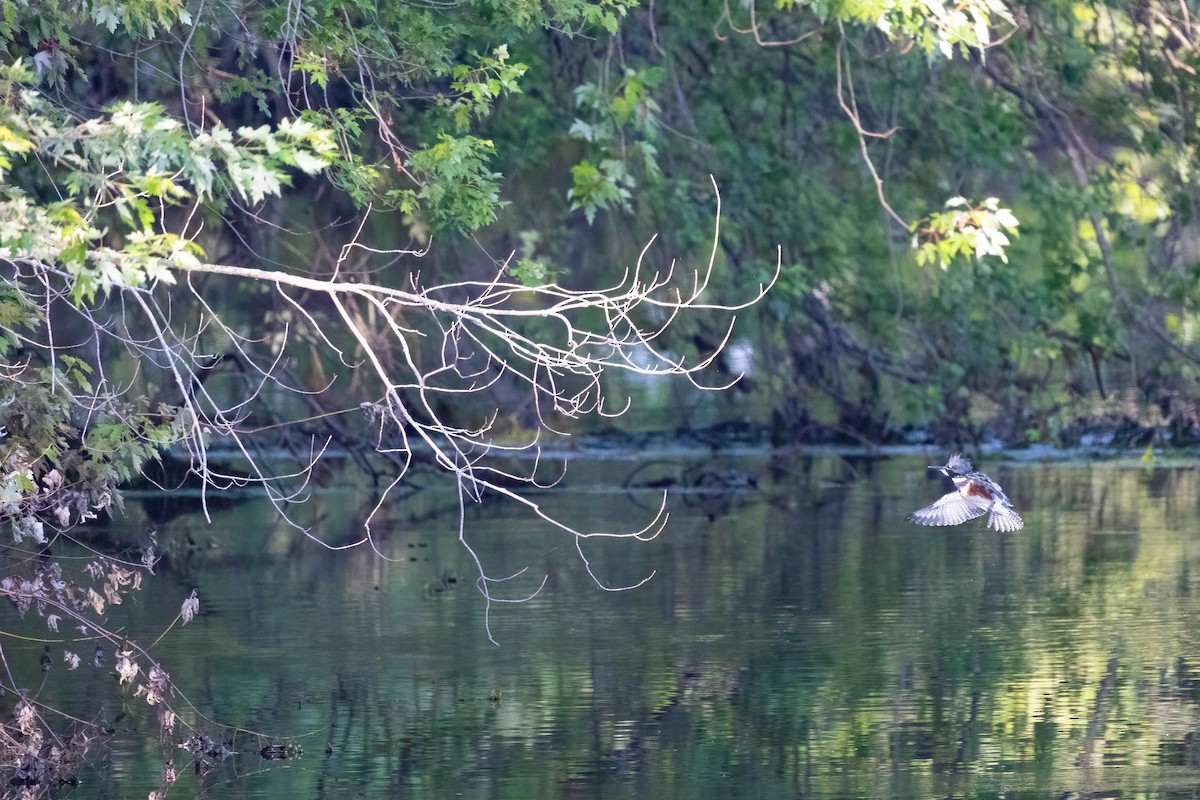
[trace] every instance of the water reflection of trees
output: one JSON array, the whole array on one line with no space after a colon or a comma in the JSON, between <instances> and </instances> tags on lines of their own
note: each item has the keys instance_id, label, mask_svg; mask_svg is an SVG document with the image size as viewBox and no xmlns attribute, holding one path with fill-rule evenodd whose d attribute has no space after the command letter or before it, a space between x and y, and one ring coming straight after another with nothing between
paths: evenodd
<instances>
[{"instance_id":1,"label":"water reflection of trees","mask_svg":"<svg viewBox=\"0 0 1200 800\"><path fill-rule=\"evenodd\" d=\"M915 796L1120 790L1195 783L1170 768L1200 766L1200 633L1195 632L1199 546L1188 532L1200 495L1196 473L1188 470L988 464L1027 516L1022 534L999 534L976 526L926 530L905 523L905 514L942 486L921 476L925 461L906 457L861 464L820 457L761 466L759 499L717 519L680 502L666 535L638 550L600 548L591 555L598 570L657 571L656 579L635 593L599 596L576 563L503 514L478 519L478 545L490 555L535 563L550 576L544 596L493 619L499 650L479 635L479 601L473 592L427 593L425 586L459 567L460 551L421 526L390 531L387 540L407 562L391 565L365 552L314 558L288 549L276 553L267 581L241 588L237 602L263 607L249 616L218 608L180 644L208 654L176 677L183 686L217 674L225 711L256 709L267 717L229 720L243 725L313 731L302 768L268 778L301 793L337 794L348 785L394 793L470 791L525 797L586 795L608 786L703 797L716 787L739 787L731 796ZM565 491L547 499L561 512L621 519L637 507L619 493ZM225 544L205 553L197 574L216 598L240 585L242 550ZM338 519L342 501L331 495L324 513ZM286 607L295 620L272 617L271 603ZM625 464L593 468L620 477Z\"/></svg>"}]
</instances>

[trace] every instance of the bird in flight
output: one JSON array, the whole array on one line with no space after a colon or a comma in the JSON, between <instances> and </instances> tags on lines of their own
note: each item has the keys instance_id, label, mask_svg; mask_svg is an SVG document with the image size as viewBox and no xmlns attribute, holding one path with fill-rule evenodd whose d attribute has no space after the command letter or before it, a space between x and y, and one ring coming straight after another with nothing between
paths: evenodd
<instances>
[{"instance_id":1,"label":"bird in flight","mask_svg":"<svg viewBox=\"0 0 1200 800\"><path fill-rule=\"evenodd\" d=\"M954 489L930 505L911 514L911 521L917 524L929 526L942 526L957 525L989 513L988 527L998 531L1009 532L1024 528L1023 521L1002 489L984 473L973 471L971 463L960 454L954 453L944 466L930 466L929 469L939 471L953 481Z\"/></svg>"}]
</instances>

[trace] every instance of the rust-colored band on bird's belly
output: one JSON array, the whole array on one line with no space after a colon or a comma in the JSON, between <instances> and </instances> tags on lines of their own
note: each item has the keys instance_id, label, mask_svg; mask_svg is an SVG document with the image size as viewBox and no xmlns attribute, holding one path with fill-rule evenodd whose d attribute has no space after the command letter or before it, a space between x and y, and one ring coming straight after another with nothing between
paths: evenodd
<instances>
[{"instance_id":1,"label":"rust-colored band on bird's belly","mask_svg":"<svg viewBox=\"0 0 1200 800\"><path fill-rule=\"evenodd\" d=\"M968 497L979 497L989 501L994 499L993 495L986 487L979 483L972 481L967 484L965 495Z\"/></svg>"}]
</instances>

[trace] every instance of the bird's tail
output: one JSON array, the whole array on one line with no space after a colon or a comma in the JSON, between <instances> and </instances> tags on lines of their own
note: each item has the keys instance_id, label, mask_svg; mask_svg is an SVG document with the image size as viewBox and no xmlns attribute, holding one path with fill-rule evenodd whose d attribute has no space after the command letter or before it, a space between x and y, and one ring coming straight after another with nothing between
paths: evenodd
<instances>
[{"instance_id":1,"label":"bird's tail","mask_svg":"<svg viewBox=\"0 0 1200 800\"><path fill-rule=\"evenodd\" d=\"M1011 508L997 504L992 508L987 526L1001 532L1010 532L1022 529L1024 525L1022 518Z\"/></svg>"}]
</instances>

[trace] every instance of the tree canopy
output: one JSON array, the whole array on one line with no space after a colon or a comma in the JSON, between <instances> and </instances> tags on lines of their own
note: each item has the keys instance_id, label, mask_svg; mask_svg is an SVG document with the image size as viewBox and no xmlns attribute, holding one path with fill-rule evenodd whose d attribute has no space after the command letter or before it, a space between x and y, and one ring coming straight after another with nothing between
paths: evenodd
<instances>
[{"instance_id":1,"label":"tree canopy","mask_svg":"<svg viewBox=\"0 0 1200 800\"><path fill-rule=\"evenodd\" d=\"M627 2L194 4L157 0L130 4L5 4L0 36L8 57L0 74L0 254L7 269L0 307L6 374L4 488L18 536L39 536L50 515L69 525L117 502L118 486L174 446L206 487L268 486L281 510L299 496L326 447L345 450L387 485L421 462L452 473L469 497L536 474L482 463L503 448L529 448L581 413L617 411L599 375L609 368L687 374L720 386L731 313L773 289L738 332L753 344L755 374L743 383L777 437L845 435L877 442L904 435L1025 442L1063 437L1078 414L1115 409L1110 387L1133 387L1184 430L1196 358L1190 347L1196 254L1192 222L1194 39L1189 8L1156 4L794 3L641 8ZM713 233L711 173L724 198L723 226ZM299 466L268 468L263 451L285 448ZM244 463L229 469L207 458L216 441ZM50 473L66 475L76 494L42 491Z\"/></svg>"},{"instance_id":2,"label":"tree canopy","mask_svg":"<svg viewBox=\"0 0 1200 800\"><path fill-rule=\"evenodd\" d=\"M39 538L48 519L71 525L119 501L118 487L174 446L207 488L259 484L287 513L328 446L348 452L387 486L421 462L451 472L469 497L538 477L486 460L507 448L535 448L567 418L624 407L605 398L605 368L686 374L722 386L737 375L723 365L731 312L774 288L737 333L752 343L755 374L742 384L777 437L844 435L881 442L912 429L937 439L1051 440L1118 386L1134 387L1185 428L1196 356L1190 348L1196 255L1192 222L1194 40L1189 8L1156 4L794 3L640 8L628 2L197 4L151 0L140 4L5 4L0 36L8 58L0 70L0 255L7 269L0 299L0 341L7 350L3 490L17 535ZM711 175L724 196L723 226L714 233ZM207 458L215 442L242 461L235 469ZM270 467L262 454L282 447L296 463ZM65 475L69 492L44 490L49 474Z\"/></svg>"}]
</instances>

